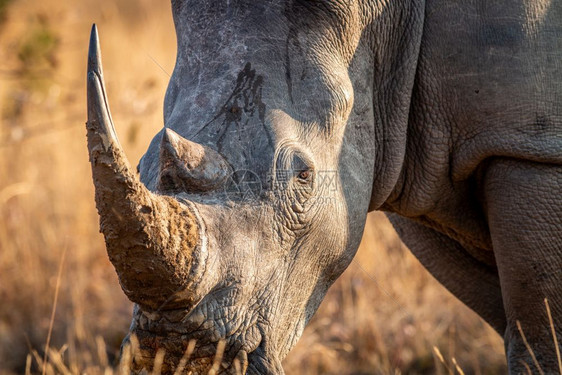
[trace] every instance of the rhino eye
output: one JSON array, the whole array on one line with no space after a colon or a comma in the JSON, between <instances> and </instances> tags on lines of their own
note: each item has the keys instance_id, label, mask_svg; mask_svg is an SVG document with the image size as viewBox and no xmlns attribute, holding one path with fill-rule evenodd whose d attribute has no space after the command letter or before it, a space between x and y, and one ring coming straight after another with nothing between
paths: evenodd
<instances>
[{"instance_id":1,"label":"rhino eye","mask_svg":"<svg viewBox=\"0 0 562 375\"><path fill-rule=\"evenodd\" d=\"M301 182L308 182L308 181L310 178L310 174L311 174L309 170L302 170L304 171L300 171L297 177Z\"/></svg>"}]
</instances>

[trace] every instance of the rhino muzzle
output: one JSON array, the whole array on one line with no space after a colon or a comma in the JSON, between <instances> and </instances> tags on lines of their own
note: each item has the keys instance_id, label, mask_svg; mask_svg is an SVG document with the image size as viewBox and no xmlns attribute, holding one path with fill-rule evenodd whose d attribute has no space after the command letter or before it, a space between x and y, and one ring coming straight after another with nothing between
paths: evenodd
<instances>
[{"instance_id":1,"label":"rhino muzzle","mask_svg":"<svg viewBox=\"0 0 562 375\"><path fill-rule=\"evenodd\" d=\"M151 311L181 308L188 309L197 303L201 297L195 290L204 268L206 249L203 221L199 218L196 208L191 202L153 193L144 186L133 171L118 141L110 113L105 91L97 30L95 24L92 29L88 59L87 98L88 113L87 130L88 147L95 189L95 200L100 219L100 229L105 238L108 255L117 272L121 286L128 298L145 310Z\"/></svg>"}]
</instances>

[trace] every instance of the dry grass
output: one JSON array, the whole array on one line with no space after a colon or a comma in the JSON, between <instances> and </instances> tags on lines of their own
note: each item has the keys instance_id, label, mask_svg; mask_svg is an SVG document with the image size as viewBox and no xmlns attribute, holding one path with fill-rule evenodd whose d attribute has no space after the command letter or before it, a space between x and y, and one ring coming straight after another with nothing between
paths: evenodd
<instances>
[{"instance_id":1,"label":"dry grass","mask_svg":"<svg viewBox=\"0 0 562 375\"><path fill-rule=\"evenodd\" d=\"M108 261L98 226L85 141L85 60L90 23L96 21L100 27L109 94L119 135L132 162L138 161L152 135L161 127L163 94L174 62L175 42L168 1L102 1L60 2L52 0L5 0L0 3L3 20L0 27L0 373L45 373L98 374L119 373L116 362L120 344L128 328L132 307L121 291L112 267ZM399 242L386 219L381 214L372 214L369 219L363 242L356 259L330 292L299 343L283 364L288 374L456 373L503 373L505 369L502 341L490 328L437 284ZM57 283L60 283L56 313L50 320ZM52 322L52 332L44 366L45 346ZM66 254L60 278L56 275L66 248Z\"/></svg>"}]
</instances>

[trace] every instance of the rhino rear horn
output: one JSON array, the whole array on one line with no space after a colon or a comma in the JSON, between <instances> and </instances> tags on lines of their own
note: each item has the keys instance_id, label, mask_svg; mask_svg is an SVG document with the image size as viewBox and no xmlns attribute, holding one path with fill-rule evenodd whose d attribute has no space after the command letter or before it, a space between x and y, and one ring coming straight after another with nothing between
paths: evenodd
<instances>
[{"instance_id":1,"label":"rhino rear horn","mask_svg":"<svg viewBox=\"0 0 562 375\"><path fill-rule=\"evenodd\" d=\"M226 180L230 173L231 169L228 163L219 153L208 147L191 141L184 138L171 129L166 128L163 133L160 146L160 167L159 174L158 189L163 192L205 192L218 189Z\"/></svg>"},{"instance_id":2,"label":"rhino rear horn","mask_svg":"<svg viewBox=\"0 0 562 375\"><path fill-rule=\"evenodd\" d=\"M104 236L109 257L116 270L122 288L129 299L146 309L154 310L180 307L187 308L195 303L197 293L191 290L194 276L202 266L201 249L204 237L201 225L192 203L154 194L141 183L131 167L119 143L111 117L105 91L97 29L95 24L92 29L88 59L87 90L88 112L87 131L88 147L95 189L95 200L100 219L100 229Z\"/></svg>"}]
</instances>

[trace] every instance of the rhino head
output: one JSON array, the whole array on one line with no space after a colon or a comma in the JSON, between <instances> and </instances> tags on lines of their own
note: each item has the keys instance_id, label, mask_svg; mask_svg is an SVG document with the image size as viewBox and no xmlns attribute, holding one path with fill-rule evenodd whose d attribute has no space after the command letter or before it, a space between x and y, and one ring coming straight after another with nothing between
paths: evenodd
<instances>
[{"instance_id":1,"label":"rhino head","mask_svg":"<svg viewBox=\"0 0 562 375\"><path fill-rule=\"evenodd\" d=\"M196 342L185 368L204 374L210 369L219 345L222 351L221 372L282 373L281 361L294 345L332 283L350 263L359 244L369 204L379 206L397 177L381 170L379 177L391 182L372 193L376 161L393 151L391 134L386 136L387 150L377 153L373 86L376 80L372 67L381 62L371 51L374 44L386 44L393 30L377 35L364 30L385 10L366 7L361 1L338 2L320 1L177 1L172 1L178 44L177 62L164 100L165 128L155 136L138 166L139 177L131 168L116 137L106 97L96 27L92 30L88 69L88 144L101 226L110 259L116 269L122 289L135 306L130 332L138 338L140 348L134 360L135 369L151 368L158 350L165 350L163 372L174 372L192 339ZM395 81L406 81L412 73L407 71ZM389 122L401 114L386 113ZM404 53L415 49L399 47L395 50Z\"/></svg>"}]
</instances>

